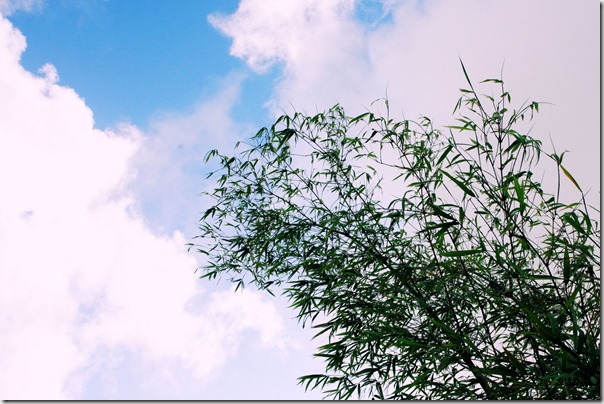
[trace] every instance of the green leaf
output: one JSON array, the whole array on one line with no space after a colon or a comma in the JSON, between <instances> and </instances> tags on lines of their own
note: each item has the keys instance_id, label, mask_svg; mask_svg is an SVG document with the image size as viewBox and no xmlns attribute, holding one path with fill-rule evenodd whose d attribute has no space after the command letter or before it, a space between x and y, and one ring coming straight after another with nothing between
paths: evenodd
<instances>
[{"instance_id":1,"label":"green leaf","mask_svg":"<svg viewBox=\"0 0 604 404\"><path fill-rule=\"evenodd\" d=\"M564 283L568 283L569 280L571 275L571 266L569 257L568 248L565 248L564 252L563 263L563 271Z\"/></svg>"},{"instance_id":2,"label":"green leaf","mask_svg":"<svg viewBox=\"0 0 604 404\"><path fill-rule=\"evenodd\" d=\"M435 319L436 318L429 317L429 320L446 333L452 339L458 341L462 341L463 337L458 334L454 331L448 326L440 321Z\"/></svg>"},{"instance_id":3,"label":"green leaf","mask_svg":"<svg viewBox=\"0 0 604 404\"><path fill-rule=\"evenodd\" d=\"M567 223L571 225L578 233L586 235L586 230L582 227L578 220L578 218L574 212L569 212L571 213L566 213L561 216L562 220Z\"/></svg>"},{"instance_id":4,"label":"green leaf","mask_svg":"<svg viewBox=\"0 0 604 404\"><path fill-rule=\"evenodd\" d=\"M426 225L424 229L420 230L421 233L428 231L436 229L440 229L444 228L445 230L449 228L458 224L459 223L455 220L453 221L438 223L430 222Z\"/></svg>"},{"instance_id":5,"label":"green leaf","mask_svg":"<svg viewBox=\"0 0 604 404\"><path fill-rule=\"evenodd\" d=\"M516 175L514 176L513 177L514 185L516 192L517 197L520 204L520 210L524 210L526 206L525 198L524 187L521 186Z\"/></svg>"},{"instance_id":6,"label":"green leaf","mask_svg":"<svg viewBox=\"0 0 604 404\"><path fill-rule=\"evenodd\" d=\"M445 252L441 253L441 256L446 257L459 257L477 254L483 252L483 249L472 249L470 250L465 250L453 251Z\"/></svg>"},{"instance_id":7,"label":"green leaf","mask_svg":"<svg viewBox=\"0 0 604 404\"><path fill-rule=\"evenodd\" d=\"M453 148L453 145L448 145L442 153L435 165L438 166L439 166L446 157L450 152Z\"/></svg>"},{"instance_id":8,"label":"green leaf","mask_svg":"<svg viewBox=\"0 0 604 404\"><path fill-rule=\"evenodd\" d=\"M579 185L572 175L568 172L562 164L559 165L559 166L568 179L575 185L580 192L583 192Z\"/></svg>"},{"instance_id":9,"label":"green leaf","mask_svg":"<svg viewBox=\"0 0 604 404\"><path fill-rule=\"evenodd\" d=\"M217 155L219 150L213 149L206 153L206 154L204 157L204 163L207 163L212 157Z\"/></svg>"},{"instance_id":10,"label":"green leaf","mask_svg":"<svg viewBox=\"0 0 604 404\"><path fill-rule=\"evenodd\" d=\"M350 119L349 122L351 124L353 124L363 119L368 116L372 116L372 113L368 112L362 114Z\"/></svg>"},{"instance_id":11,"label":"green leaf","mask_svg":"<svg viewBox=\"0 0 604 404\"><path fill-rule=\"evenodd\" d=\"M493 375L513 376L517 376L517 372L516 372L512 369L508 368L504 366L493 366L495 367L488 368L484 368L480 369L480 372L484 374Z\"/></svg>"},{"instance_id":12,"label":"green leaf","mask_svg":"<svg viewBox=\"0 0 604 404\"><path fill-rule=\"evenodd\" d=\"M407 338L400 337L396 339L396 341L398 346L412 346L424 348L428 348L431 346L423 344Z\"/></svg>"},{"instance_id":13,"label":"green leaf","mask_svg":"<svg viewBox=\"0 0 604 404\"><path fill-rule=\"evenodd\" d=\"M561 280L561 278L553 276L547 275L536 275L528 274L521 277L525 279L536 280L548 280L552 281L557 280Z\"/></svg>"},{"instance_id":14,"label":"green leaf","mask_svg":"<svg viewBox=\"0 0 604 404\"><path fill-rule=\"evenodd\" d=\"M467 81L472 89L472 93L474 93L474 90L471 84L471 81L462 60L460 57L460 61L464 75Z\"/></svg>"},{"instance_id":15,"label":"green leaf","mask_svg":"<svg viewBox=\"0 0 604 404\"><path fill-rule=\"evenodd\" d=\"M430 205L434 210L434 211L438 216L443 217L450 220L455 221L455 218L449 214L441 207L435 204L430 203Z\"/></svg>"},{"instance_id":16,"label":"green leaf","mask_svg":"<svg viewBox=\"0 0 604 404\"><path fill-rule=\"evenodd\" d=\"M476 194L462 182L451 175L447 172L443 170L441 170L441 172L454 182L454 183L468 195L472 197L476 198Z\"/></svg>"}]
</instances>

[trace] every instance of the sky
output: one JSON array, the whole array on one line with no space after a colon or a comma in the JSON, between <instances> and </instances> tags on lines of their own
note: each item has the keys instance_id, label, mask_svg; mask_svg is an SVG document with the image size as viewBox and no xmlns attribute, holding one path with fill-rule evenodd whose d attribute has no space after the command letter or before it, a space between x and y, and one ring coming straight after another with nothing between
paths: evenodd
<instances>
[{"instance_id":1,"label":"sky","mask_svg":"<svg viewBox=\"0 0 604 404\"><path fill-rule=\"evenodd\" d=\"M198 194L213 187L204 175L213 168L202 163L205 153L214 147L228 153L238 140L246 140L284 111L318 112L338 102L351 114L364 112L371 102L387 95L393 112L409 120L428 115L437 127L454 124L451 114L465 80L458 60L462 59L473 81L502 76L517 105L529 99L543 102L531 135L560 151L569 150L563 162L587 191L590 203L600 206L600 3L595 0L232 0L151 0L143 2L108 0L0 0L0 243L0 399L320 399L320 391L305 392L295 378L323 370L321 359L311 357L320 341L312 340L313 332L298 325L285 297L273 298L250 287L236 293L228 283L198 280L202 258L187 250L205 203ZM553 171L544 171L544 184L552 182ZM573 187L563 183L563 190L572 198Z\"/></svg>"}]
</instances>

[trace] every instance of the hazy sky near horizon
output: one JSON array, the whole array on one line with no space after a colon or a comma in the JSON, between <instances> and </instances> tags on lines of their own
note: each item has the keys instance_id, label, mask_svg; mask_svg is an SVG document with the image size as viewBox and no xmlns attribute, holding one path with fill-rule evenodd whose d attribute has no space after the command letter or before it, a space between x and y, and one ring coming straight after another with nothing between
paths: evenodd
<instances>
[{"instance_id":1,"label":"hazy sky near horizon","mask_svg":"<svg viewBox=\"0 0 604 404\"><path fill-rule=\"evenodd\" d=\"M205 178L204 154L213 147L229 152L236 141L250 137L280 113L294 108L311 113L340 102L351 115L365 110L372 101L388 95L394 116L414 119L426 114L439 127L453 123L451 113L465 80L458 60L462 59L473 81L502 76L517 106L528 99L543 102L531 133L550 150L550 137L558 152L569 150L564 163L598 205L600 196L600 3L595 0L176 0L121 1L115 0L0 0L0 265L0 399L316 399L322 396L297 386L296 376L322 371L322 361L311 357L318 342L311 341L312 331L298 326L284 298L275 299L250 288L235 294L230 285L199 280L195 270L203 261L185 246L195 234L197 220L204 207L198 193L212 186Z\"/></svg>"}]
</instances>

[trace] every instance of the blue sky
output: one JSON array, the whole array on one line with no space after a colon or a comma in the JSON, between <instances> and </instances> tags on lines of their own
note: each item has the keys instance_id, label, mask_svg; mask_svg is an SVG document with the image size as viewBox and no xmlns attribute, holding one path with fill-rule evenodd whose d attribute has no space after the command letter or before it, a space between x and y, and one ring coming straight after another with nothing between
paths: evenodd
<instances>
[{"instance_id":1,"label":"blue sky","mask_svg":"<svg viewBox=\"0 0 604 404\"><path fill-rule=\"evenodd\" d=\"M62 83L76 89L95 113L95 123L102 128L121 120L127 120L143 128L155 112L165 110L182 110L213 90L211 80L221 77L226 71L244 68L242 63L228 54L229 41L206 22L204 16L212 12L233 12L238 4L233 1L216 2L182 1L177 5L161 0L152 0L143 7L137 3L93 0L84 2L61 1L43 5L40 12L15 14L11 19L28 38L28 50L23 54L22 65L33 72L50 60L60 73Z\"/></svg>"},{"instance_id":2,"label":"blue sky","mask_svg":"<svg viewBox=\"0 0 604 404\"><path fill-rule=\"evenodd\" d=\"M551 137L558 151L567 150L566 165L590 193L591 203L600 202L599 2L589 0L477 0L250 0L232 1L0 0L0 186L4 190L0 210L0 373L1 399L320 399L320 392L303 392L295 377L322 371L322 362L311 357L319 341L312 341L312 330L299 328L285 298L274 298L251 289L234 294L229 284L200 281L194 272L203 259L186 250L205 202L198 195L213 184L205 180L204 154L213 147L228 151L283 111L318 111L339 102L353 115L387 93L394 112L411 119L426 114L439 126L451 124L451 114L464 80L459 64L460 56L476 82L503 73L509 90L519 104L528 98L548 102L530 133L548 145ZM566 184L563 191L572 196L573 188ZM554 181L546 169L543 181Z\"/></svg>"}]
</instances>

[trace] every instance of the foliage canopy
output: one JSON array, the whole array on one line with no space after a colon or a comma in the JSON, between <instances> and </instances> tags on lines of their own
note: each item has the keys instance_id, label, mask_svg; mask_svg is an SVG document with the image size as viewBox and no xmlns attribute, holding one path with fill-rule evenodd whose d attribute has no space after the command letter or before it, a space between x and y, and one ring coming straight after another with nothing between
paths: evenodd
<instances>
[{"instance_id":1,"label":"foliage canopy","mask_svg":"<svg viewBox=\"0 0 604 404\"><path fill-rule=\"evenodd\" d=\"M311 117L301 113L280 116L270 128L263 128L246 144L247 148L230 157L211 150L206 159L217 158L221 167L210 175L217 179L217 187L207 195L213 200L200 221L199 243L193 245L208 258L201 277L212 278L225 275L239 287L249 283L269 292L276 287L287 295L302 324L309 323L329 339L316 355L326 360L326 374L301 376L300 382L308 388L320 388L334 398L363 397L415 399L600 399L600 252L598 223L592 219L580 185L562 164L563 155L542 153L542 143L518 129L540 109L536 101L511 109L511 97L500 79L485 80L480 85L498 90L496 97L478 93L463 68L468 84L456 106L457 124L436 131L429 119L397 121L372 112L349 118L340 105ZM558 190L547 193L532 172L544 157L558 168ZM570 181L582 194L577 202L562 202L560 181Z\"/></svg>"}]
</instances>

